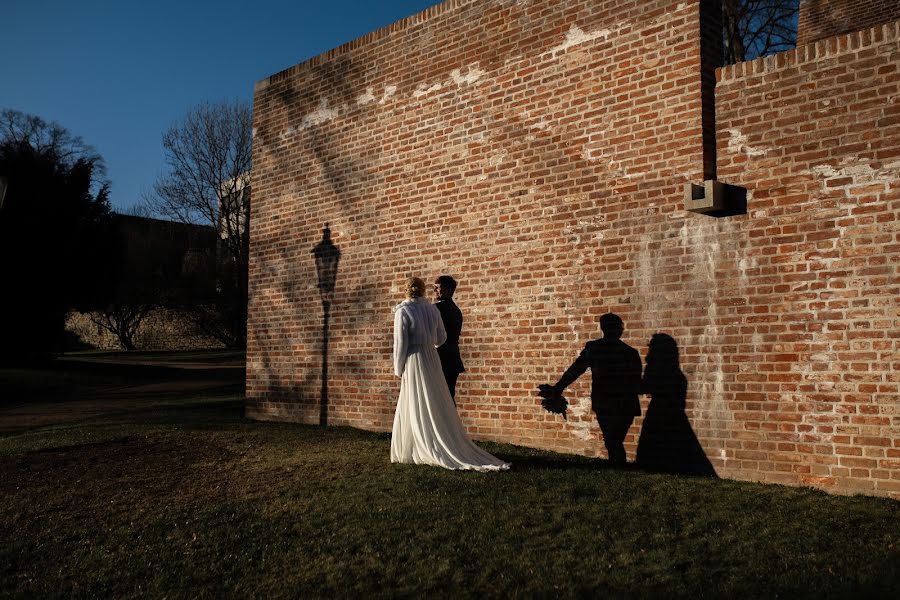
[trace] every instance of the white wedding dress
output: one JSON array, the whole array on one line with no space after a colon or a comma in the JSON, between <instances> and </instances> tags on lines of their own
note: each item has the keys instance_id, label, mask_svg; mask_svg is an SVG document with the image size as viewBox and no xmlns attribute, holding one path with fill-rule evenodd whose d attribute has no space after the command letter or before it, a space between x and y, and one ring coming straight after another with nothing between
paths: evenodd
<instances>
[{"instance_id":1,"label":"white wedding dress","mask_svg":"<svg viewBox=\"0 0 900 600\"><path fill-rule=\"evenodd\" d=\"M510 465L479 448L469 439L457 413L442 372L440 359L434 347L446 341L447 335L438 309L423 297L404 301L395 308L394 341L394 371L401 379L400 393L394 419L391 444L391 462L433 465L454 470L496 471L508 469Z\"/></svg>"}]
</instances>

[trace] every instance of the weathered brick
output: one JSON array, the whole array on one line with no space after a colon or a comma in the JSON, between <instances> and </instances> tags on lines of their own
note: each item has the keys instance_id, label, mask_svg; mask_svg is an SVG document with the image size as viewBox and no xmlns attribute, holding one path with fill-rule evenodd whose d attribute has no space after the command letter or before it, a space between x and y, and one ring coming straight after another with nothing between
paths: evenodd
<instances>
[{"instance_id":1,"label":"weathered brick","mask_svg":"<svg viewBox=\"0 0 900 600\"><path fill-rule=\"evenodd\" d=\"M688 388L686 413L703 448L721 476L897 496L898 467L880 457L897 458L897 334L900 192L900 127L894 125L899 24L815 42L775 57L717 69L701 25L718 21L701 10L716 2L660 0L451 0L263 80L256 87L247 412L252 417L318 422L320 410L323 316L311 250L328 222L342 255L329 328L329 423L388 431L399 387L390 367L392 313L404 277L451 274L461 282L456 296L466 318L461 345L467 369L459 384L460 415L472 436L593 456L602 455L599 430L589 411L589 383L580 380L567 393L575 412L567 422L542 412L536 385L555 381L587 340L598 336L597 317L612 310L626 321L625 341L646 355L649 338L660 331L676 339ZM711 176L748 189L748 214L719 219L683 212L683 187ZM625 446L633 459L644 421L637 418Z\"/></svg>"}]
</instances>

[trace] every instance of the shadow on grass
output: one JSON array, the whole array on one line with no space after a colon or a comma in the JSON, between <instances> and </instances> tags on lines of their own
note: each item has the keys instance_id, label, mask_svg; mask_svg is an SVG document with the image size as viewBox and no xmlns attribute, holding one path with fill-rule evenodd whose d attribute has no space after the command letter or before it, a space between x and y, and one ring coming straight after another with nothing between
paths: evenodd
<instances>
[{"instance_id":1,"label":"shadow on grass","mask_svg":"<svg viewBox=\"0 0 900 600\"><path fill-rule=\"evenodd\" d=\"M194 363L211 364L237 364L245 362L246 352L239 350L228 350L158 351L136 351L132 352L112 351L94 351L84 352L69 352L57 358L60 362L75 361L109 361L117 363L167 363L190 364Z\"/></svg>"},{"instance_id":2,"label":"shadow on grass","mask_svg":"<svg viewBox=\"0 0 900 600\"><path fill-rule=\"evenodd\" d=\"M63 371L75 374L100 378L113 378L126 379L134 381L189 381L223 379L240 379L245 370L233 367L221 366L206 368L196 368L124 362L104 362L73 360L66 360L50 364L50 369Z\"/></svg>"},{"instance_id":3,"label":"shadow on grass","mask_svg":"<svg viewBox=\"0 0 900 600\"><path fill-rule=\"evenodd\" d=\"M67 429L98 423L175 425L182 424L186 427L203 427L213 423L239 422L242 418L242 401L244 393L245 370L240 362L231 366L216 363L223 358L232 361L241 356L235 353L166 353L159 356L166 364L145 364L145 358L126 355L107 354L95 361L95 355L0 368L0 438L49 429Z\"/></svg>"},{"instance_id":4,"label":"shadow on grass","mask_svg":"<svg viewBox=\"0 0 900 600\"><path fill-rule=\"evenodd\" d=\"M117 395L118 390L143 386L147 389L130 391L129 395L142 397L166 394L175 395L196 395L196 385L206 382L214 388L218 382L221 390L217 395L243 389L245 374L244 369L231 367L189 368L140 364L67 361L46 362L36 365L0 369L0 408L37 400L60 401L82 398L101 399ZM152 386L160 388L158 394Z\"/></svg>"},{"instance_id":5,"label":"shadow on grass","mask_svg":"<svg viewBox=\"0 0 900 600\"><path fill-rule=\"evenodd\" d=\"M216 398L212 397L187 403L162 403L147 407L135 408L109 413L89 420L96 423L123 422L144 425L174 425L190 428L218 427L224 424L240 424L249 422L243 416L243 397L233 392L226 398Z\"/></svg>"}]
</instances>

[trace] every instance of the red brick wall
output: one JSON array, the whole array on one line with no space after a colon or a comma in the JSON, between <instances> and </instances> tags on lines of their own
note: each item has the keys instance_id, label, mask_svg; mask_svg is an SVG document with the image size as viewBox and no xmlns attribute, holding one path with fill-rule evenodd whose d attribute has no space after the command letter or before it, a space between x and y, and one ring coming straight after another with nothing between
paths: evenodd
<instances>
[{"instance_id":1,"label":"red brick wall","mask_svg":"<svg viewBox=\"0 0 900 600\"><path fill-rule=\"evenodd\" d=\"M599 336L598 316L613 310L625 320L624 340L646 355L649 338L660 331L675 338L688 387L686 414L713 467L723 476L895 494L897 467L814 480L812 465L825 448L802 443L800 427L814 419L796 406L818 392L793 381L823 367L793 345L790 336L828 318L830 308L816 315L809 304L782 319L797 277L830 258L804 250L800 257L760 237L774 217L758 212L758 203L783 174L779 165L746 183L729 148L756 148L741 141L769 123L771 108L741 122L730 105L772 103L765 91L720 106L726 121L715 126L730 183L753 186L752 214L719 220L683 211L684 183L699 183L715 164L703 141L713 122L701 108L710 88L701 68L700 23L700 1L537 0L530 2L452 0L260 82L256 90L247 411L251 417L319 422L322 312L311 251L327 222L342 253L331 323L329 350L329 423L389 431L399 385L390 367L392 313L404 277L450 273L461 282L456 298L466 317L461 344L467 370L457 387L461 417L473 437L598 456L604 455L590 406L588 374L569 389L572 408L568 422L542 411L535 390L538 384L555 381L589 339ZM883 370L873 392L859 383L850 394L871 394L871 406L893 407L889 375ZM625 446L633 460L643 423L638 418ZM892 323L885 316L871 325L884 345ZM731 69L719 85L735 89L748 84ZM890 416L874 438L883 445L892 422ZM816 94L800 76L788 84ZM861 266L890 272L893 262ZM843 373L829 371L840 391ZM882 295L882 312L897 309ZM898 243L871 233L883 245Z\"/></svg>"},{"instance_id":2,"label":"red brick wall","mask_svg":"<svg viewBox=\"0 0 900 600\"><path fill-rule=\"evenodd\" d=\"M900 495L900 328L898 263L900 259L900 23L893 23L720 70L717 90L718 178L748 187L750 212L742 226L719 240L727 252L737 305L723 314L723 343L724 390L734 421L727 460L721 472L741 477L758 470L765 480L807 483L844 491Z\"/></svg>"},{"instance_id":3,"label":"red brick wall","mask_svg":"<svg viewBox=\"0 0 900 600\"><path fill-rule=\"evenodd\" d=\"M798 46L835 36L866 29L881 24L887 24L900 19L900 2L896 0L801 0L800 7L798 29Z\"/></svg>"}]
</instances>

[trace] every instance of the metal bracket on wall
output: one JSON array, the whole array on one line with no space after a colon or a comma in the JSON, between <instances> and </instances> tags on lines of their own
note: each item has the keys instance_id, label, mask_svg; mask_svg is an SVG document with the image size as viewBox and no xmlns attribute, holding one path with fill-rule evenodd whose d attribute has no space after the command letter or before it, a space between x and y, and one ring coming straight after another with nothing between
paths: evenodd
<instances>
[{"instance_id":1,"label":"metal bracket on wall","mask_svg":"<svg viewBox=\"0 0 900 600\"><path fill-rule=\"evenodd\" d=\"M687 182L684 189L685 210L715 217L733 216L747 213L746 188L723 183L715 180L705 180L702 186Z\"/></svg>"}]
</instances>

